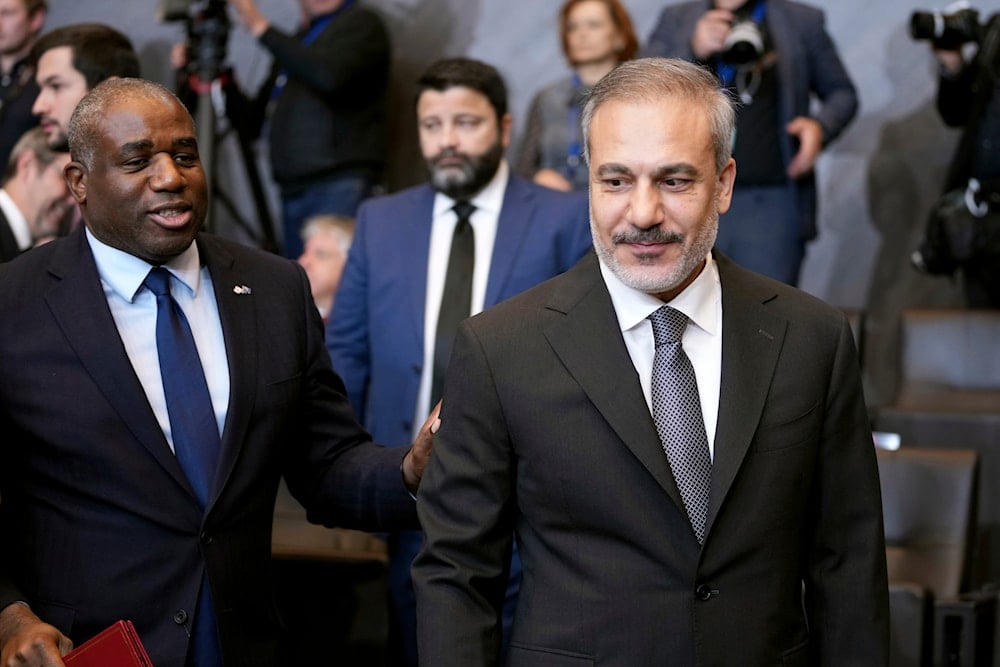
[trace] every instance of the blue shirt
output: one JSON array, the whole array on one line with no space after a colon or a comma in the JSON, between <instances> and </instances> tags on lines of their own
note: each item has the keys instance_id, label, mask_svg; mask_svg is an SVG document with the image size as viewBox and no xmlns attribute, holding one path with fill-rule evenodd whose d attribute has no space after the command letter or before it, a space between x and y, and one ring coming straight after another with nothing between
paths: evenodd
<instances>
[{"instance_id":1,"label":"blue shirt","mask_svg":"<svg viewBox=\"0 0 1000 667\"><path fill-rule=\"evenodd\" d=\"M160 370L155 334L157 310L155 295L143 286L143 282L152 266L144 260L102 243L87 228L86 232L109 307L127 354L168 443L174 449ZM208 269L201 265L196 243L192 243L190 247L164 266L171 274L171 293L188 320L205 374L221 437L227 413L230 389L229 368L217 302Z\"/></svg>"}]
</instances>

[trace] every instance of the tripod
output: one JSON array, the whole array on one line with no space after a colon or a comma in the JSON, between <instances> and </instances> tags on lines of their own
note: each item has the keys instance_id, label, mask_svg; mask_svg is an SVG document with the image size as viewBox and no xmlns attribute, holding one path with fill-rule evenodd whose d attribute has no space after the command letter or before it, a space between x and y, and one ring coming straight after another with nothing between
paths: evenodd
<instances>
[{"instance_id":1,"label":"tripod","mask_svg":"<svg viewBox=\"0 0 1000 667\"><path fill-rule=\"evenodd\" d=\"M198 94L195 118L200 155L207 178L207 186L211 202L221 204L234 222L263 249L277 253L279 249L266 196L250 141L243 124L228 116L228 108L223 113L227 115L228 127L225 132L219 132L220 114L216 109L213 99L213 91L220 90L224 93L226 85L231 79L231 68L210 72L211 76L202 79L204 73L199 67L199 72L190 75L189 82L192 90ZM257 228L240 212L230 196L220 187L216 157L220 143L230 132L234 132L243 165L246 182L250 189L258 219ZM210 230L214 228L213 216L210 212L206 222L206 229Z\"/></svg>"}]
</instances>

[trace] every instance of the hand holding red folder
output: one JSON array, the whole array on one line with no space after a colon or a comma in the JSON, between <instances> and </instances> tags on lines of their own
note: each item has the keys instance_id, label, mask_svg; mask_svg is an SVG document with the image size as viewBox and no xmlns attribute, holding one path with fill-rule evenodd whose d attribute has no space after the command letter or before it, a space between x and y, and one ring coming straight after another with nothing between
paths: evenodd
<instances>
[{"instance_id":1,"label":"hand holding red folder","mask_svg":"<svg viewBox=\"0 0 1000 667\"><path fill-rule=\"evenodd\" d=\"M79 646L62 658L67 667L153 667L153 666L131 621L120 620L94 637Z\"/></svg>"}]
</instances>

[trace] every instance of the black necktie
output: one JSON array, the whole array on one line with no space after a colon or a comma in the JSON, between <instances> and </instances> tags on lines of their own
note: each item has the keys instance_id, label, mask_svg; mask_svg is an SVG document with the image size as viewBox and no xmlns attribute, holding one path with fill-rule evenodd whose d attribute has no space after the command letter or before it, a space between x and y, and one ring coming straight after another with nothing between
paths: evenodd
<instances>
[{"instance_id":1,"label":"black necktie","mask_svg":"<svg viewBox=\"0 0 1000 667\"><path fill-rule=\"evenodd\" d=\"M190 327L184 314L170 293L170 273L161 267L153 267L143 284L157 297L156 339L162 379L175 454L180 465L188 479L202 508L206 507L219 456L220 440L217 423L205 375ZM217 667L222 665L214 607L206 573L202 578L193 627L188 663L193 667Z\"/></svg>"},{"instance_id":2,"label":"black necktie","mask_svg":"<svg viewBox=\"0 0 1000 667\"><path fill-rule=\"evenodd\" d=\"M681 338L688 322L687 316L668 306L663 306L649 316L654 333L655 349L651 388L654 421L693 530L699 543L704 540L711 479L711 462L697 384L692 364L682 347Z\"/></svg>"},{"instance_id":3,"label":"black necktie","mask_svg":"<svg viewBox=\"0 0 1000 667\"><path fill-rule=\"evenodd\" d=\"M474 231L469 221L475 206L468 202L460 201L453 206L457 216L439 314L436 333L431 394L431 407L435 405L441 397L444 377L458 325L470 315L471 307L475 246Z\"/></svg>"}]
</instances>

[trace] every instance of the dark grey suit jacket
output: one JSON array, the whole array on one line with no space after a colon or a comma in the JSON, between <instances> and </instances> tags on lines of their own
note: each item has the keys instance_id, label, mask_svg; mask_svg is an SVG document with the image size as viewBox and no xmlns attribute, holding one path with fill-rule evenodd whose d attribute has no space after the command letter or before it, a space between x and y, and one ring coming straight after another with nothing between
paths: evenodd
<instances>
[{"instance_id":1,"label":"dark grey suit jacket","mask_svg":"<svg viewBox=\"0 0 1000 667\"><path fill-rule=\"evenodd\" d=\"M427 665L464 667L495 664L505 556L515 530L525 570L507 664L521 666L618 665L885 665L888 640L886 567L877 470L851 331L843 315L809 295L749 272L717 254L723 301L721 390L706 541L701 549L691 529L593 254L570 271L467 321L460 330L445 387L441 429L419 495L418 510L428 541L414 565L421 660Z\"/></svg>"},{"instance_id":2,"label":"dark grey suit jacket","mask_svg":"<svg viewBox=\"0 0 1000 667\"><path fill-rule=\"evenodd\" d=\"M202 577L208 575L217 611L226 664L269 667L282 664L277 616L272 604L269 576L271 526L276 491L281 474L314 521L373 529L416 526L413 502L402 483L399 467L406 448L377 448L354 419L339 378L332 372L323 343L323 329L304 274L295 263L205 234L198 238L200 255L212 276L228 356L231 392L218 472L207 511L202 511L154 416L115 327L83 229L0 266L0 491L0 535L0 608L16 599L27 600L38 615L79 643L121 617L133 620L157 667L183 667L188 633Z\"/></svg>"}]
</instances>

